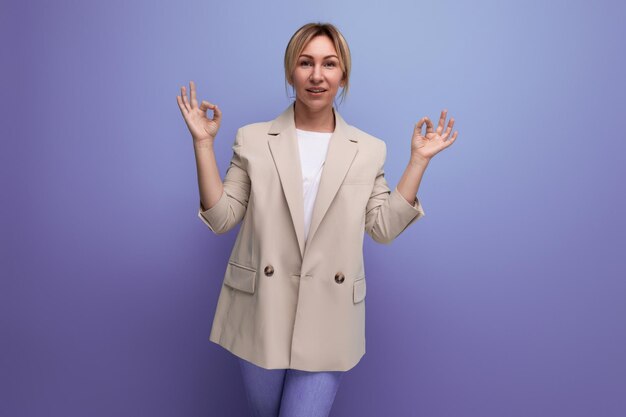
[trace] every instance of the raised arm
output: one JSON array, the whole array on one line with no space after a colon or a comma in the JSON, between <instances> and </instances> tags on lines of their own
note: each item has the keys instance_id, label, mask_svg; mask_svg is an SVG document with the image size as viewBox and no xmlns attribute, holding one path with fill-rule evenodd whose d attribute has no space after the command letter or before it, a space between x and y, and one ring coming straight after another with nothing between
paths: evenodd
<instances>
[{"instance_id":1,"label":"raised arm","mask_svg":"<svg viewBox=\"0 0 626 417\"><path fill-rule=\"evenodd\" d=\"M217 105L204 101L198 106L195 84L191 80L190 85L190 98L188 99L185 87L181 87L181 95L177 97L179 108L192 136L196 161L198 183L200 198L198 215L209 228L217 234L224 233L231 229L243 218L247 205L250 183L242 154L243 140L238 130L233 149L233 156L223 183L221 179L214 152L214 142L221 123L222 114ZM209 119L206 113L209 109L213 110L213 118Z\"/></svg>"},{"instance_id":2,"label":"raised arm","mask_svg":"<svg viewBox=\"0 0 626 417\"><path fill-rule=\"evenodd\" d=\"M425 213L416 195L417 189L412 198L413 204L409 203L397 187L392 190L389 188L384 175L384 165L386 157L386 144L383 142L381 154L382 158L380 162L376 180L366 207L366 213L365 230L377 243L389 244L410 225L425 215Z\"/></svg>"},{"instance_id":3,"label":"raised arm","mask_svg":"<svg viewBox=\"0 0 626 417\"><path fill-rule=\"evenodd\" d=\"M424 173L431 159L442 150L452 145L458 136L458 130L450 137L454 123L454 118L451 118L444 133L444 127L448 110L444 109L441 114L436 131L433 124L428 117L424 117L415 125L411 143L411 156L408 164L396 188L391 192L384 178L384 164L386 156L386 145L383 141L382 159L373 190L367 205L365 230L376 241L380 243L390 243L411 224L425 215L424 211L417 197L418 189ZM422 127L426 123L426 134L422 135Z\"/></svg>"},{"instance_id":4,"label":"raised arm","mask_svg":"<svg viewBox=\"0 0 626 417\"><path fill-rule=\"evenodd\" d=\"M198 216L214 233L219 234L225 233L237 225L244 217L247 207L250 191L250 187L251 183L247 171L246 161L244 155L243 135L241 129L238 129L234 145L232 146L233 152L229 167L226 173L223 184L220 180L221 190L218 200L212 205L205 209L201 201L199 207ZM196 161L202 161L206 158L214 159L212 150L206 152L196 146ZM198 176L200 179L201 173L200 162L198 162ZM205 183L209 181L209 179L205 179Z\"/></svg>"}]
</instances>

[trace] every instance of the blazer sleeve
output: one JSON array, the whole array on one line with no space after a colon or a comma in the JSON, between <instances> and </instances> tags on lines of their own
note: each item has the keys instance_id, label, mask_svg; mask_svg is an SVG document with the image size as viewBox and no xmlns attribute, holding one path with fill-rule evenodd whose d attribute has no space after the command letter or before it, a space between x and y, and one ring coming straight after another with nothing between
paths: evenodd
<instances>
[{"instance_id":1,"label":"blazer sleeve","mask_svg":"<svg viewBox=\"0 0 626 417\"><path fill-rule=\"evenodd\" d=\"M216 204L208 209L203 208L201 201L199 205L198 216L210 230L217 234L222 234L227 232L237 225L244 217L247 207L250 191L251 182L247 170L247 164L244 154L244 139L241 127L237 132L234 145L232 146L233 154L223 182L223 192L220 198Z\"/></svg>"},{"instance_id":2,"label":"blazer sleeve","mask_svg":"<svg viewBox=\"0 0 626 417\"><path fill-rule=\"evenodd\" d=\"M365 230L376 242L386 244L390 243L410 225L425 215L424 211L416 194L413 205L409 203L398 190L396 186L392 191L388 186L384 174L384 165L387 151L386 143L383 142L382 158L371 194L366 207L366 211Z\"/></svg>"}]
</instances>

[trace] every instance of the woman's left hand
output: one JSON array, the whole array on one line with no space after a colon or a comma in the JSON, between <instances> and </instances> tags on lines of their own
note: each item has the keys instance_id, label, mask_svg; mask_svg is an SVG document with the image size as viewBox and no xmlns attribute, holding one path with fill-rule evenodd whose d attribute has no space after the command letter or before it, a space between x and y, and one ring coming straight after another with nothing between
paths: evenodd
<instances>
[{"instance_id":1,"label":"woman's left hand","mask_svg":"<svg viewBox=\"0 0 626 417\"><path fill-rule=\"evenodd\" d=\"M458 130L450 137L450 134L454 125L454 118L450 118L447 128L444 133L444 126L448 109L444 109L441 114L437 129L433 130L434 127L432 121L427 117L423 117L415 126L411 146L411 160L428 161L435 155L452 144L456 139L458 135ZM426 134L422 136L422 127L426 123L427 127Z\"/></svg>"}]
</instances>

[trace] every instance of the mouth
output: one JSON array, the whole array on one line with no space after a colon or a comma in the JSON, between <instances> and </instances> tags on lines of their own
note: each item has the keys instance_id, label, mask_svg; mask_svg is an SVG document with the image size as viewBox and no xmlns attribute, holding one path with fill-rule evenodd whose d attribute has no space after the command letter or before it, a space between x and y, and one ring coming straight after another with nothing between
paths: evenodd
<instances>
[{"instance_id":1,"label":"mouth","mask_svg":"<svg viewBox=\"0 0 626 417\"><path fill-rule=\"evenodd\" d=\"M313 88L309 89L306 89L306 91L315 96L320 95L327 91L326 89L318 88Z\"/></svg>"}]
</instances>

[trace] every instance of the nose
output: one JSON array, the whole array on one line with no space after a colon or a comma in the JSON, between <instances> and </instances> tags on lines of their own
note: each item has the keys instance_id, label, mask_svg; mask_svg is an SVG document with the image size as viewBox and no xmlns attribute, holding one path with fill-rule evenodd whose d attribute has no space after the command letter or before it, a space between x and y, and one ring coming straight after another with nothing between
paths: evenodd
<instances>
[{"instance_id":1,"label":"nose","mask_svg":"<svg viewBox=\"0 0 626 417\"><path fill-rule=\"evenodd\" d=\"M318 82L318 81L322 81L322 71L321 66L317 65L316 64L313 69L310 77L311 81Z\"/></svg>"}]
</instances>

